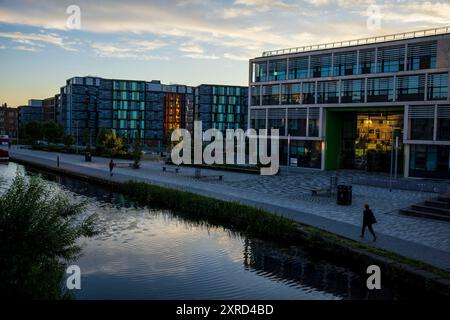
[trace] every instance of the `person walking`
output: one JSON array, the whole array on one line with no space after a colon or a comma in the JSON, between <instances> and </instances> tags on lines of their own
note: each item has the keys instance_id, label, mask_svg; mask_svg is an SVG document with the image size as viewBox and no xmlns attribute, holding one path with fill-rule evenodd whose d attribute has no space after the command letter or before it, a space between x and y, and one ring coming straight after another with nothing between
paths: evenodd
<instances>
[{"instance_id":1,"label":"person walking","mask_svg":"<svg viewBox=\"0 0 450 320\"><path fill-rule=\"evenodd\" d=\"M110 176L112 177L113 175L113 169L115 165L113 159L111 159L109 163Z\"/></svg>"},{"instance_id":2,"label":"person walking","mask_svg":"<svg viewBox=\"0 0 450 320\"><path fill-rule=\"evenodd\" d=\"M372 227L373 224L377 223L377 221L373 213L368 204L363 205L365 208L363 212L363 223L361 235L362 236L359 237L364 238L365 231L366 227L367 227L369 231L372 235L373 237L373 241L375 242L377 238L374 231Z\"/></svg>"}]
</instances>

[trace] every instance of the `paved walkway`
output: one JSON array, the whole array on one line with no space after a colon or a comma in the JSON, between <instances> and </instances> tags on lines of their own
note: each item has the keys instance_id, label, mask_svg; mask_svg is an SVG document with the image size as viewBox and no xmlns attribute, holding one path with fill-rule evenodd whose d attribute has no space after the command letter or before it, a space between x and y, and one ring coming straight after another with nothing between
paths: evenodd
<instances>
[{"instance_id":1,"label":"paved walkway","mask_svg":"<svg viewBox=\"0 0 450 320\"><path fill-rule=\"evenodd\" d=\"M312 196L304 187L327 182L333 173L317 171L291 170L279 176L264 176L202 169L202 175L224 174L223 182L216 179L194 179L194 168L182 167L179 173L162 171L162 163L144 161L140 170L129 168L115 168L113 177L109 176L108 159L93 157L93 163L84 162L84 157L79 155L60 154L60 167L89 176L108 179L118 182L130 180L142 181L198 193L220 199L237 201L267 210L328 231L359 241L364 241L379 247L450 270L450 223L402 216L397 213L399 209L435 196L435 194L425 192L397 190L391 192L387 189L369 186L353 185L353 204L349 206L337 206L335 197L319 196ZM370 235L366 236L367 240L359 239L362 207L365 203L369 203L377 216L378 223L375 227L379 240L375 243L369 241ZM10 153L12 157L56 168L56 153L18 149L11 149ZM362 173L348 172L339 172L339 182L351 183L353 175ZM115 160L119 162L131 162L123 160Z\"/></svg>"}]
</instances>

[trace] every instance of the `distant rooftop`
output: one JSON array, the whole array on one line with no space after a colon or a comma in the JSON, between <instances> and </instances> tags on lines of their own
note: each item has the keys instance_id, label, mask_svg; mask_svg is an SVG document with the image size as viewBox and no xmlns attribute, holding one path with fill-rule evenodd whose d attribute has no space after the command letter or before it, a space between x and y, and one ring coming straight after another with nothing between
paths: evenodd
<instances>
[{"instance_id":1,"label":"distant rooftop","mask_svg":"<svg viewBox=\"0 0 450 320\"><path fill-rule=\"evenodd\" d=\"M267 51L263 52L262 56L264 57L287 54L298 53L320 50L346 47L371 44L384 42L391 41L401 40L431 36L445 34L450 33L450 26L443 27L416 31L381 36L377 36L353 40L341 41L329 43L282 49Z\"/></svg>"}]
</instances>

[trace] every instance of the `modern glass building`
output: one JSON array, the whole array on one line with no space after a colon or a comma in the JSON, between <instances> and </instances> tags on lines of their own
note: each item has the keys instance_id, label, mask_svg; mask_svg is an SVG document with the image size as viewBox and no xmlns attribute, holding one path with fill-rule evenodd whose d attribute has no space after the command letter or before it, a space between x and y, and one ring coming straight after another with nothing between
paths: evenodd
<instances>
[{"instance_id":1,"label":"modern glass building","mask_svg":"<svg viewBox=\"0 0 450 320\"><path fill-rule=\"evenodd\" d=\"M114 129L118 135L122 136L130 142L137 138L151 146L161 146L170 120L170 126L179 127L184 124L182 116L184 116L185 103L193 100L192 94L193 89L189 87L176 85L164 85L157 81L151 82L132 80L107 79L95 77L74 77L66 81L66 86L61 88L59 120L63 125L66 132L75 136L81 144L82 133L87 129L89 133L91 144L95 144L97 134L100 129ZM173 116L173 108L174 102L178 109L183 110L178 118ZM175 100L173 94L177 95Z\"/></svg>"},{"instance_id":2,"label":"modern glass building","mask_svg":"<svg viewBox=\"0 0 450 320\"><path fill-rule=\"evenodd\" d=\"M348 41L263 52L263 56L250 60L248 126L254 128L278 128L280 132L280 156L283 164L324 170L345 168L381 172L390 170L393 151L398 139L398 172L413 177L450 178L450 107L449 92L450 52L450 27Z\"/></svg>"},{"instance_id":3,"label":"modern glass building","mask_svg":"<svg viewBox=\"0 0 450 320\"><path fill-rule=\"evenodd\" d=\"M247 125L248 88L239 86L209 85L203 84L195 88L195 118L202 121L203 130L214 128L223 131L227 129L246 129Z\"/></svg>"}]
</instances>

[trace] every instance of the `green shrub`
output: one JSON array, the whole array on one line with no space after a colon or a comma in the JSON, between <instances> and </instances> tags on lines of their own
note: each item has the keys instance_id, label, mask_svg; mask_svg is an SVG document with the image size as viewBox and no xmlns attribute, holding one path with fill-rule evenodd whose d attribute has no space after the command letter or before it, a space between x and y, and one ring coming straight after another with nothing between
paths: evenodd
<instances>
[{"instance_id":1,"label":"green shrub","mask_svg":"<svg viewBox=\"0 0 450 320\"><path fill-rule=\"evenodd\" d=\"M72 204L65 194L52 192L46 183L38 176L33 176L27 180L22 174L17 174L8 190L0 196L0 281L1 295L5 295L9 298L22 299L58 299L71 297L63 287L63 277L68 263L77 257L81 248L76 244L77 239L84 236L92 236L95 232L94 220L93 215L81 221L79 215L83 210L83 204Z\"/></svg>"},{"instance_id":2,"label":"green shrub","mask_svg":"<svg viewBox=\"0 0 450 320\"><path fill-rule=\"evenodd\" d=\"M275 238L281 240L291 240L299 235L298 228L298 224L294 221L281 216L274 215L265 211L235 202L229 202L203 196L188 192L170 189L162 187L139 182L127 182L119 186L121 192L128 195L137 202L154 207L171 209L178 214L187 216L200 220L206 220L210 222L220 224L227 227L243 230L255 235L259 235L269 238Z\"/></svg>"}]
</instances>

